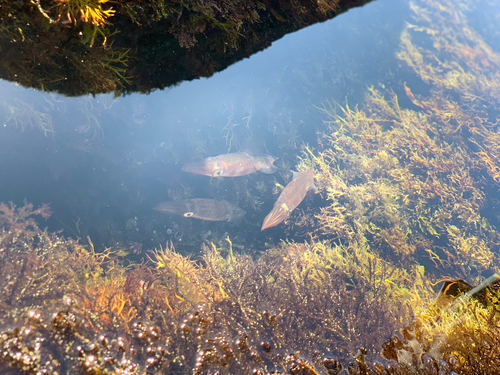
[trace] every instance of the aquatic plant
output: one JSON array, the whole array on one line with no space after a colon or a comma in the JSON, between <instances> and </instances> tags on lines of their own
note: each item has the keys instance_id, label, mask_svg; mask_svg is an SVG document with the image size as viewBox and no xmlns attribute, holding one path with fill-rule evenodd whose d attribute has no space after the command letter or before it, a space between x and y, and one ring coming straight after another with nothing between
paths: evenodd
<instances>
[{"instance_id":1,"label":"aquatic plant","mask_svg":"<svg viewBox=\"0 0 500 375\"><path fill-rule=\"evenodd\" d=\"M17 98L16 98L11 101L3 103L7 110L7 117L4 123L7 127L13 125L22 132L26 131L28 129L39 129L46 137L54 132L54 126L50 114L36 110L35 107L24 102Z\"/></svg>"},{"instance_id":2,"label":"aquatic plant","mask_svg":"<svg viewBox=\"0 0 500 375\"><path fill-rule=\"evenodd\" d=\"M205 374L220 371L231 373L269 373L338 374L343 367L351 374L379 374L398 370L398 374L413 374L436 368L459 373L487 374L500 356L497 343L498 286L489 282L474 290L464 283L448 282L436 301L423 267L416 265L409 273L374 254L367 243L351 243L348 247L323 242L285 243L269 250L256 260L234 252L232 241L228 237L224 246L205 245L203 258L195 261L178 254L170 244L150 254L148 264L124 266L122 254L109 249L98 252L88 238L86 246L40 229L33 215L47 217L51 214L46 205L35 210L31 204L18 208L13 205L0 204L0 271L4 277L0 281L0 369L5 373L69 372L90 374L127 372L137 374L168 372L175 374ZM387 360L383 360L376 355L382 348ZM468 292L469 298L461 300L456 297ZM392 336L400 328L404 337ZM478 350L470 351L472 341Z\"/></svg>"},{"instance_id":3,"label":"aquatic plant","mask_svg":"<svg viewBox=\"0 0 500 375\"><path fill-rule=\"evenodd\" d=\"M423 114L400 108L396 96L392 94L389 99L385 99L377 90L372 89L368 97L365 110L344 108L344 116L330 123L331 134L325 136L325 140L331 147L310 158L320 171L317 177L318 183L333 204L323 210L319 217L324 231L335 231L340 236L351 239L362 237L369 238L396 253L406 257L429 250L435 253L441 252L436 248L432 249L431 244L446 235L451 227L460 227L462 233L475 233L480 236L479 225L483 219L479 213L486 199L483 190L485 186L483 180L472 177L468 166L477 165L474 154L463 139L448 140L445 133L440 132L430 118ZM486 240L488 244L477 252L489 252L496 240ZM489 264L476 264L479 269L486 269Z\"/></svg>"},{"instance_id":4,"label":"aquatic plant","mask_svg":"<svg viewBox=\"0 0 500 375\"><path fill-rule=\"evenodd\" d=\"M453 6L424 1L425 6L435 11L430 12L422 5L412 5L419 26L409 25L401 36L401 50L397 56L407 63L429 87L430 94L425 97L414 93L406 82L401 89L405 97L398 97L396 93L371 87L362 106L342 106L326 101L319 109L324 115L327 128L318 151L306 147L303 161L317 170L317 184L330 204L317 215L320 225L318 232L350 242L368 240L378 251L404 263L412 259L431 260L440 271L470 280L499 263L494 254L500 239L495 216L484 208L495 205L495 196L486 193L490 184L498 179L498 146L495 142L498 126L493 109L498 103L498 69L494 67L500 58L468 24L463 8ZM480 64L471 56L463 54L471 48L482 57ZM436 21L445 18L452 20L446 23ZM492 58L491 66L484 61Z\"/></svg>"},{"instance_id":5,"label":"aquatic plant","mask_svg":"<svg viewBox=\"0 0 500 375\"><path fill-rule=\"evenodd\" d=\"M496 374L500 367L498 333L498 284L489 284L476 291L462 281L449 279L435 301L431 281L445 273L471 280L498 266L497 252L499 240L496 218L484 208L496 202L488 188L496 185L495 146L484 139L491 132L497 132L497 126L468 95L459 96L457 88L445 85L425 96L413 92L413 87L402 85L400 96L370 87L365 105L338 107L340 117L328 101L322 106L328 130L317 151L307 146L299 169L316 169L316 182L329 203L317 216L319 231L304 243L284 242L268 249L257 259L237 253L230 237L221 244L205 244L202 258L194 260L177 253L171 244L149 253L149 263L125 266L123 253L112 249L96 250L89 238L87 246L41 229L32 215L49 216L48 207L0 205L0 329L0 371L7 373L77 373L94 374L117 373L249 373L338 374L344 366L350 374L439 374ZM426 56L437 53L426 44L415 48ZM468 91L481 89L470 77L461 78L462 83L469 79ZM377 357L385 339L385 361ZM448 3L459 20L464 16ZM427 75L441 73L436 69L426 69ZM403 39L402 48L410 48ZM398 329L402 333L389 338Z\"/></svg>"},{"instance_id":6,"label":"aquatic plant","mask_svg":"<svg viewBox=\"0 0 500 375\"><path fill-rule=\"evenodd\" d=\"M426 306L415 306L416 318L415 322L386 342L381 353L389 360L397 361L399 368L421 373L433 373L438 370L448 374L452 371L458 374L496 374L500 366L500 358L498 350L499 317L498 310L499 277L496 273L474 288L461 280L448 280L444 282L441 292L433 302Z\"/></svg>"},{"instance_id":7,"label":"aquatic plant","mask_svg":"<svg viewBox=\"0 0 500 375\"><path fill-rule=\"evenodd\" d=\"M38 214L49 215L47 206L36 210L30 205L20 208L1 204L0 270L5 277L1 280L0 325L0 368L10 367L30 373L67 370L72 372L95 373L107 368L110 373L133 367L135 372L160 371L206 373L220 368L233 373L245 373L256 369L263 372L274 370L285 371L291 367L308 368L310 373L324 361L340 366L365 346L367 355L373 356L381 342L411 317L407 295L416 290L428 294L429 290L422 273L408 273L369 253L368 246L352 244L349 248L321 243L299 244L285 243L256 260L235 253L228 237L225 249L210 245L205 246L203 260L196 262L177 253L171 245L152 253L149 265L124 266L119 254L110 249L98 253L89 238L87 246L41 230L31 216ZM58 361L45 360L57 356ZM370 333L365 335L366 327L370 327Z\"/></svg>"}]
</instances>

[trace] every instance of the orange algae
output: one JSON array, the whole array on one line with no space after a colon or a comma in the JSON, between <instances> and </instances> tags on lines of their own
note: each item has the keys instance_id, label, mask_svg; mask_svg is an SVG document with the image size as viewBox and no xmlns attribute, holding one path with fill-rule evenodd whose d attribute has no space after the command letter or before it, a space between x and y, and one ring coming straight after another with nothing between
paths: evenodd
<instances>
[{"instance_id":1,"label":"orange algae","mask_svg":"<svg viewBox=\"0 0 500 375\"><path fill-rule=\"evenodd\" d=\"M429 290L420 271L406 272L370 253L367 245L333 246L327 243L285 244L264 254L258 261L233 253L231 240L227 239L228 248L205 247L203 260L196 262L177 253L171 245L150 254L150 264L124 267L119 256L109 249L101 253L95 251L91 242L85 247L74 241L41 231L29 217L37 212L29 206L18 211L12 206L1 205L0 210L14 219L3 221L0 243L11 242L0 251L1 273L8 276L0 282L2 293L0 328L1 368L9 367L30 373L61 371L62 366L72 372L95 373L106 368L114 373L133 366L135 373L160 372L185 373L187 369L199 374L221 369L234 373L245 373L257 369L264 373L274 369L300 368L309 373L329 362L327 355L335 346L334 356L343 362L354 357L362 345L371 356L376 352L376 343L383 337L389 338L392 331L412 318L407 296L417 289L421 295ZM18 350L25 351L25 357L15 357ZM16 267L16 283L10 276ZM30 259L29 267L23 266L24 259ZM371 327L369 335L362 333L367 327ZM9 235L13 232L19 233L13 240ZM40 340L47 342L42 346L35 345ZM56 356L58 361L43 361Z\"/></svg>"},{"instance_id":2,"label":"orange algae","mask_svg":"<svg viewBox=\"0 0 500 375\"><path fill-rule=\"evenodd\" d=\"M402 36L399 57L432 89L425 97L408 84L401 87L410 108L405 108L395 93L370 88L364 105L343 107L341 116L334 115L333 105L326 101L323 107L327 128L323 143L327 146L317 151L307 148L300 169L316 168L316 183L330 203L317 214L318 232L339 242L312 240L308 243L285 243L266 251L259 260L234 253L229 237L226 249L207 244L202 260L196 261L177 253L171 244L149 255L150 264L125 267L120 256L111 249L97 253L91 242L86 246L40 229L32 215L49 216L49 209L0 205L0 273L6 277L0 280L0 328L0 370L34 372L124 373L267 373L336 374L344 365L350 373L373 374L388 372L403 374L425 373L496 374L500 366L498 319L498 284L490 285L479 294L462 299L467 289L450 296L446 287L436 300L431 288L434 274L443 273L472 282L489 270L498 268L499 232L483 209L493 201L484 186L498 182L498 126L484 108L473 105L478 99L493 107L498 102L497 54L469 27L462 6L425 1L428 10L414 5L418 27L409 25ZM402 328L386 345L386 362L371 363L385 340ZM418 32L434 39L433 49L425 49L419 43ZM452 20L439 27L432 17Z\"/></svg>"}]
</instances>

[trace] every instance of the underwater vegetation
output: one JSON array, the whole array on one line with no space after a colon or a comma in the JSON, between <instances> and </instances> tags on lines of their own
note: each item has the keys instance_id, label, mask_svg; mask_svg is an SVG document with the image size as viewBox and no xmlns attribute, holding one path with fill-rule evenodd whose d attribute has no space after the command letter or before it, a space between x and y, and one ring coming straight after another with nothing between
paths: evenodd
<instances>
[{"instance_id":1,"label":"underwater vegetation","mask_svg":"<svg viewBox=\"0 0 500 375\"><path fill-rule=\"evenodd\" d=\"M464 3L423 1L413 4L416 25L408 25L403 33L398 57L415 75L394 92L371 86L363 104L339 106L327 101L320 109L325 115L325 133L316 149L306 146L298 170L315 170L314 183L327 202L309 220L315 223L308 241L301 243L283 241L277 246L267 246L258 258L236 252L231 238L217 244L207 242L197 259L177 253L171 243L148 253L142 264L130 264L125 252L116 247L97 251L89 237L86 244L43 230L35 217L49 218L50 208L0 203L0 372L7 374L73 373L78 374L341 374L437 374L441 375L498 374L500 370L499 276L487 277L498 270L499 220L492 208L498 207L498 79L500 58L468 24ZM439 294L432 289L443 281Z\"/></svg>"},{"instance_id":2,"label":"underwater vegetation","mask_svg":"<svg viewBox=\"0 0 500 375\"><path fill-rule=\"evenodd\" d=\"M468 24L465 5L455 6L448 2L423 1L412 3L416 25L409 24L403 32L398 57L415 73L411 83L402 81L398 93L375 87L369 87L363 106L338 105L327 101L318 109L324 113L326 129L317 151L306 147L303 167L317 169L316 184L329 203L316 217L319 234L336 237L346 243L368 241L377 252L404 264L411 264L416 260L454 278L472 280L499 266L498 252L500 241L498 215L490 208L498 206L498 141L498 111L500 54L489 47L480 35Z\"/></svg>"},{"instance_id":3,"label":"underwater vegetation","mask_svg":"<svg viewBox=\"0 0 500 375\"><path fill-rule=\"evenodd\" d=\"M110 249L97 253L91 242L86 246L38 228L34 215L50 216L47 206L35 209L27 203L24 207L0 204L0 255L1 259L0 304L0 368L3 373L51 373L179 373L204 374L219 370L229 373L259 373L297 371L301 373L331 373L331 369L346 365L362 346L366 355L373 356L383 339L388 339L395 328L400 328L412 315L407 295L428 296L429 290L421 267L406 272L371 254L366 244L353 244L348 247L317 243L300 244L286 243L267 252L258 260L234 253L229 238L224 249L205 245L203 258L195 261L179 254L169 245L150 254L146 264L124 266L123 255Z\"/></svg>"},{"instance_id":4,"label":"underwater vegetation","mask_svg":"<svg viewBox=\"0 0 500 375\"><path fill-rule=\"evenodd\" d=\"M0 103L0 116L3 120L4 127L12 134L19 137L21 133L40 133L52 140L57 140L61 139L63 144L68 145L73 149L90 153L104 140L104 131L99 118L102 113L110 109L114 104L113 100L94 100L88 97L76 98L70 102L66 102L56 95L49 94L33 99L26 97L20 98L13 93L11 97ZM2 149L4 155L13 155L16 145L7 135L3 138ZM46 144L52 151L56 148L55 144L51 142Z\"/></svg>"},{"instance_id":5,"label":"underwater vegetation","mask_svg":"<svg viewBox=\"0 0 500 375\"><path fill-rule=\"evenodd\" d=\"M498 336L500 327L499 322L498 298L500 294L499 282L499 274L495 274L474 288L461 280L446 280L438 297L427 307L416 310L417 316L415 323L405 328L383 345L382 353L386 359L397 361L399 368L413 368L424 374L443 373L478 374L493 374L498 373L500 366L500 358L497 350L499 343Z\"/></svg>"},{"instance_id":6,"label":"underwater vegetation","mask_svg":"<svg viewBox=\"0 0 500 375\"><path fill-rule=\"evenodd\" d=\"M46 137L50 134L54 132L54 126L50 114L39 111L32 106L16 98L10 103L5 103L7 117L4 123L5 126L14 126L22 132L26 131L28 129L39 129Z\"/></svg>"},{"instance_id":7,"label":"underwater vegetation","mask_svg":"<svg viewBox=\"0 0 500 375\"><path fill-rule=\"evenodd\" d=\"M217 248L213 243L204 246L202 259L194 260L180 254L170 245L150 253L145 264L126 264L123 253L109 249L97 253L89 238L86 246L39 228L35 216L50 217L48 205L35 209L28 203L22 207L0 204L0 343L0 370L5 374L73 373L78 374L138 374L165 373L182 374L239 373L339 374L343 368L350 374L436 374L493 374L500 357L498 341L498 278L474 290L464 282L447 282L436 299L422 265L407 271L375 255L366 243L352 243L346 246L323 242L285 243L264 253L258 260L234 253L231 240L226 238L226 246Z\"/></svg>"}]
</instances>

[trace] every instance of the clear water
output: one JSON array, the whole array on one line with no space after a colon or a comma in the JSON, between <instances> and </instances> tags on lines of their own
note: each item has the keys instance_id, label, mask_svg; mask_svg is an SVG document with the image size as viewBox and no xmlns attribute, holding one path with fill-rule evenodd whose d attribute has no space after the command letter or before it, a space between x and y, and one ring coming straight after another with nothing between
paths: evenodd
<instances>
[{"instance_id":1,"label":"clear water","mask_svg":"<svg viewBox=\"0 0 500 375\"><path fill-rule=\"evenodd\" d=\"M263 219L272 207L277 195L272 192L277 184L285 185L289 180L289 170L294 168L305 144L318 148L318 133L324 131L323 116L317 108L326 100L353 107L362 103L367 87L389 88L399 96L401 105L410 104L404 93L403 82L415 81L415 75L395 57L401 31L411 19L408 1L379 0L347 12L330 21L309 27L278 40L270 48L232 66L208 79L197 80L148 95L135 94L116 98L106 95L72 98L25 89L8 82L0 82L0 116L3 126L0 130L0 201L12 201L19 205L26 199L35 204L50 203L54 213L47 223L50 230L62 230L64 235L84 238L90 235L96 247L143 244L142 253L171 240L181 253L198 253L202 241L220 241L229 235L240 249L262 251L269 245L284 239L301 241L307 238L308 230L283 224L265 232L260 231ZM277 164L279 172L272 175L256 174L236 179L215 179L187 174L180 170L183 164L216 155L244 150L270 154L280 158ZM163 215L152 210L160 202L191 198L209 198L229 201L248 212L242 222L235 223L198 221L184 217ZM498 35L493 12L483 12L479 6L471 15L471 21L494 47L499 48ZM44 132L24 116L24 129L14 116L20 107L24 113L43 114L50 127ZM314 214L327 203L319 196L309 195L294 214Z\"/></svg>"}]
</instances>

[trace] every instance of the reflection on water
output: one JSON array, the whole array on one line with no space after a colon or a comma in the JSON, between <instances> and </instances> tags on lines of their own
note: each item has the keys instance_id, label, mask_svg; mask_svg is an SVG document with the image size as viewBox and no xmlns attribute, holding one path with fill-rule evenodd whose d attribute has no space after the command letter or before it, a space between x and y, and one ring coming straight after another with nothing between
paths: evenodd
<instances>
[{"instance_id":1,"label":"reflection on water","mask_svg":"<svg viewBox=\"0 0 500 375\"><path fill-rule=\"evenodd\" d=\"M406 5L382 4L343 15L339 22L322 24L278 41L272 48L234 66L208 80L189 82L173 89L145 96L133 95L115 99L106 95L71 99L51 94L40 94L3 83L5 118L2 173L12 182L0 188L5 201L21 203L26 196L32 202L50 202L55 213L48 226L53 230L64 228L66 234L84 238L89 234L98 246L113 246L118 242L142 242L149 250L166 241L165 229L177 225L183 241L175 244L179 251L199 251L202 239L208 231L215 234L211 239L224 238L227 228L210 226L203 223L189 223L157 215L150 209L165 200L208 198L229 201L248 212L245 224L247 235L238 234L233 230L227 234L242 237L237 241L247 248L262 249L268 240L275 242L284 237L307 238L308 229L294 229L292 222L263 237L260 233L263 219L270 210L280 191L272 188L289 182L289 173L295 166L304 144L316 144L318 132L323 130L321 114L316 109L327 97L340 103L361 101L365 85L385 78L396 63L384 56L392 56L397 45L397 35L404 22L395 22L391 27L395 36L385 30L386 25L371 14L383 15L388 7L404 11ZM230 181L194 177L180 171L182 165L216 155L247 150L254 155L278 156L279 173L273 176L256 176ZM127 229L126 221L137 216L137 224L133 230ZM320 204L321 198L310 198L309 207ZM13 157L27 147L33 152ZM36 120L35 114L47 118L44 122ZM373 56L378 56L379 64L373 64ZM386 38L381 51L379 41ZM33 110L21 111L24 106Z\"/></svg>"},{"instance_id":2,"label":"reflection on water","mask_svg":"<svg viewBox=\"0 0 500 375\"><path fill-rule=\"evenodd\" d=\"M3 294L0 343L4 349L0 365L32 373L65 369L92 374L111 372L236 373L266 373L339 374L343 367L350 374L416 373L435 374L496 374L500 368L497 276L476 289L472 288L499 268L498 184L500 180L499 92L500 52L485 21L500 13L498 5L486 1L475 4L425 0L408 3L384 1L348 13L334 21L288 36L271 48L207 80L188 83L143 97L69 99L2 84L4 126L0 140L1 198L21 206L0 206L2 275L17 275L0 281ZM43 232L32 216L49 216L45 208L35 211L22 203L24 198L37 204L49 201L53 212ZM254 173L261 154L277 156L275 174ZM315 173L296 189L289 170ZM270 226L262 223L268 213L278 213ZM444 279L448 280L437 298L436 284ZM227 220L229 208L241 221ZM315 184L320 194L305 194ZM228 172L231 178L214 178Z\"/></svg>"}]
</instances>

